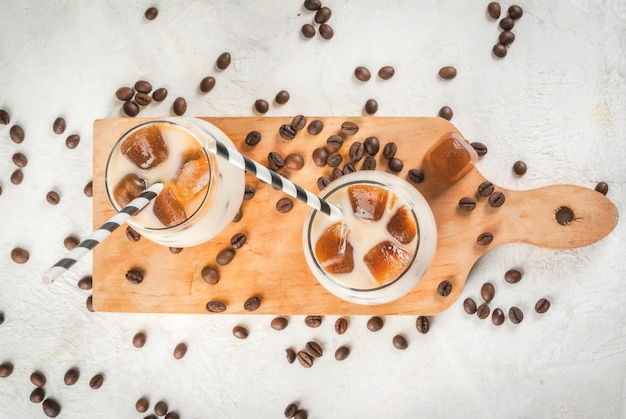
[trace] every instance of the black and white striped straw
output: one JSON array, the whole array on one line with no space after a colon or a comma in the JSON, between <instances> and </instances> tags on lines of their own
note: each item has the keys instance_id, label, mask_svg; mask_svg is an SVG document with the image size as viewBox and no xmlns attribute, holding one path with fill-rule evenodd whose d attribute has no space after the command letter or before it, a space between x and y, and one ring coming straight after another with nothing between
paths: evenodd
<instances>
[{"instance_id":1,"label":"black and white striped straw","mask_svg":"<svg viewBox=\"0 0 626 419\"><path fill-rule=\"evenodd\" d=\"M321 212L335 219L340 219L342 215L341 209L336 205L330 204L312 193L295 184L279 174L245 156L235 149L215 140L216 145L215 154L225 159L235 166L240 168L253 175L265 182Z\"/></svg>"},{"instance_id":2,"label":"black and white striped straw","mask_svg":"<svg viewBox=\"0 0 626 419\"><path fill-rule=\"evenodd\" d=\"M163 188L163 183L157 182L152 185L141 194L103 224L88 237L71 250L67 255L46 271L42 277L42 281L47 284L52 283L57 277L61 275L111 234L116 229L123 224L133 215L148 205L158 194Z\"/></svg>"}]
</instances>

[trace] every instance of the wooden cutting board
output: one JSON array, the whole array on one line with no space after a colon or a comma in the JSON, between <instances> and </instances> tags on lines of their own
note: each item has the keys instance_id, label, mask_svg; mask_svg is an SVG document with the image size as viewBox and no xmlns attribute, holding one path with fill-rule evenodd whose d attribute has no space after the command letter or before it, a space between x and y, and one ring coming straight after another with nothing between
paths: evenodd
<instances>
[{"instance_id":1,"label":"wooden cutting board","mask_svg":"<svg viewBox=\"0 0 626 419\"><path fill-rule=\"evenodd\" d=\"M596 242L612 231L618 220L618 210L608 198L593 190L575 185L557 185L524 191L509 190L499 187L494 179L495 190L505 193L506 201L500 208L491 208L485 198L477 198L477 188L486 178L475 168L455 184L444 182L422 159L431 145L447 132L458 131L447 119L427 117L308 117L324 121L324 130L314 137L302 129L292 141L282 139L278 133L280 125L292 122L289 117L216 117L204 118L224 131L245 155L266 165L269 151L278 151L283 157L293 152L302 154L306 163L300 171L283 169L282 173L296 183L317 193L317 177L331 175L331 167L320 168L313 163L311 154L314 149L324 145L328 136L339 133L342 122L355 121L361 129L354 135L347 136L340 150L346 163L350 144L376 135L381 141L377 170L389 170L381 151L385 143L392 141L399 147L396 156L404 162L404 169L397 175L406 179L411 168L423 169L425 180L415 185L430 204L435 217L438 231L438 245L433 263L417 286L403 298L383 305L365 306L346 302L332 295L319 285L307 267L301 245L302 226L309 207L297 201L290 213L278 213L275 203L286 195L246 173L246 182L257 188L253 200L242 202L243 219L231 225L212 241L174 254L167 248L152 243L144 238L134 243L127 239L124 226L93 250L93 307L97 311L166 313L207 313L206 303L215 300L227 304L226 314L245 313L244 302L251 296L261 297L261 306L254 314L434 315L451 306L460 294L473 265L484 253L501 244L519 242L559 249L580 247ZM123 133L145 119L123 119L95 120L93 138L94 172L93 185L94 227L98 227L114 213L104 190L104 172L109 150ZM218 252L230 246L230 238L241 231L249 238L229 265L217 266L215 259ZM211 286L202 279L200 272L207 265L218 267L220 282ZM144 271L145 277L141 284L135 286L125 279L125 273L134 267ZM555 214L560 207L567 207L573 212L574 220L565 226L557 222ZM473 212L461 212L458 207L459 199L466 196L476 197L477 205ZM262 141L255 147L246 146L244 140L250 130L261 131ZM437 287L445 279L452 283L451 293L445 297L438 294ZM493 234L493 242L487 246L477 244L477 237L486 231Z\"/></svg>"}]
</instances>

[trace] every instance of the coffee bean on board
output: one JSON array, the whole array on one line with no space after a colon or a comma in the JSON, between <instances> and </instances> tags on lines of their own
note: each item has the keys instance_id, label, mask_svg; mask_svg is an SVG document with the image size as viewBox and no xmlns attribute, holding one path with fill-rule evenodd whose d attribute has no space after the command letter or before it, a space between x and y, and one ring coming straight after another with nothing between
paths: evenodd
<instances>
[{"instance_id":1,"label":"coffee bean on board","mask_svg":"<svg viewBox=\"0 0 626 419\"><path fill-rule=\"evenodd\" d=\"M250 312L255 311L260 307L261 303L261 298L258 296L254 296L250 297L245 301L243 306L245 311L246 311Z\"/></svg>"},{"instance_id":2,"label":"coffee bean on board","mask_svg":"<svg viewBox=\"0 0 626 419\"><path fill-rule=\"evenodd\" d=\"M262 135L259 131L253 130L247 134L245 139L245 143L250 146L254 146L258 144L261 140L262 139Z\"/></svg>"},{"instance_id":3,"label":"coffee bean on board","mask_svg":"<svg viewBox=\"0 0 626 419\"><path fill-rule=\"evenodd\" d=\"M320 191L324 189L331 181L328 177L322 176L317 179L317 186Z\"/></svg>"},{"instance_id":4,"label":"coffee bean on board","mask_svg":"<svg viewBox=\"0 0 626 419\"><path fill-rule=\"evenodd\" d=\"M134 229L130 226L127 226L126 231L126 236L130 242L137 242L141 239L141 235Z\"/></svg>"},{"instance_id":5,"label":"coffee bean on board","mask_svg":"<svg viewBox=\"0 0 626 419\"><path fill-rule=\"evenodd\" d=\"M362 165L362 169L365 170L375 170L377 165L376 159L374 156L368 155L365 159Z\"/></svg>"},{"instance_id":6,"label":"coffee bean on board","mask_svg":"<svg viewBox=\"0 0 626 419\"><path fill-rule=\"evenodd\" d=\"M288 197L284 197L279 200L278 200L276 204L276 208L279 213L286 213L292 210L294 205L293 200Z\"/></svg>"},{"instance_id":7,"label":"coffee bean on board","mask_svg":"<svg viewBox=\"0 0 626 419\"><path fill-rule=\"evenodd\" d=\"M488 202L490 206L495 208L499 207L503 205L505 201L505 196L502 192L498 191L494 191L490 196L489 195Z\"/></svg>"},{"instance_id":8,"label":"coffee bean on board","mask_svg":"<svg viewBox=\"0 0 626 419\"><path fill-rule=\"evenodd\" d=\"M464 197L459 200L459 207L461 210L469 212L469 211L473 211L476 207L476 200L470 197Z\"/></svg>"},{"instance_id":9,"label":"coffee bean on board","mask_svg":"<svg viewBox=\"0 0 626 419\"><path fill-rule=\"evenodd\" d=\"M207 311L216 313L225 311L226 310L226 306L223 302L217 301L209 301L206 305L206 307Z\"/></svg>"},{"instance_id":10,"label":"coffee bean on board","mask_svg":"<svg viewBox=\"0 0 626 419\"><path fill-rule=\"evenodd\" d=\"M326 142L328 150L334 151L338 150L343 144L343 139L344 138L339 135L334 134L334 135L329 136Z\"/></svg>"},{"instance_id":11,"label":"coffee bean on board","mask_svg":"<svg viewBox=\"0 0 626 419\"><path fill-rule=\"evenodd\" d=\"M293 153L286 156L285 161L285 166L290 169L295 170L299 170L303 168L304 166L304 159L301 154Z\"/></svg>"},{"instance_id":12,"label":"coffee bean on board","mask_svg":"<svg viewBox=\"0 0 626 419\"><path fill-rule=\"evenodd\" d=\"M212 285L217 284L219 281L219 274L217 270L213 267L211 266L205 266L201 271L201 275L205 282Z\"/></svg>"},{"instance_id":13,"label":"coffee bean on board","mask_svg":"<svg viewBox=\"0 0 626 419\"><path fill-rule=\"evenodd\" d=\"M303 115L296 115L292 120L291 125L296 131L300 131L301 130L306 126L307 122L307 118Z\"/></svg>"},{"instance_id":14,"label":"coffee bean on board","mask_svg":"<svg viewBox=\"0 0 626 419\"><path fill-rule=\"evenodd\" d=\"M216 257L216 261L218 264L223 266L226 265L232 261L235 255L235 251L231 248L227 248L219 252Z\"/></svg>"},{"instance_id":15,"label":"coffee bean on board","mask_svg":"<svg viewBox=\"0 0 626 419\"><path fill-rule=\"evenodd\" d=\"M342 123L341 128L341 132L345 135L353 135L357 133L359 129L359 128L358 124L352 121L346 121Z\"/></svg>"},{"instance_id":16,"label":"coffee bean on board","mask_svg":"<svg viewBox=\"0 0 626 419\"><path fill-rule=\"evenodd\" d=\"M279 131L279 135L284 139L288 140L292 140L295 138L297 131L293 126L286 124L284 124L280 126Z\"/></svg>"},{"instance_id":17,"label":"coffee bean on board","mask_svg":"<svg viewBox=\"0 0 626 419\"><path fill-rule=\"evenodd\" d=\"M317 148L313 151L312 156L313 160L315 164L319 167L323 167L327 164L328 156L328 151L324 148Z\"/></svg>"},{"instance_id":18,"label":"coffee bean on board","mask_svg":"<svg viewBox=\"0 0 626 419\"><path fill-rule=\"evenodd\" d=\"M362 159L364 152L364 147L362 143L357 141L351 144L348 154L350 160L354 163L356 163Z\"/></svg>"},{"instance_id":19,"label":"coffee bean on board","mask_svg":"<svg viewBox=\"0 0 626 419\"><path fill-rule=\"evenodd\" d=\"M492 243L493 239L494 238L492 233L488 232L485 232L480 234L477 238L477 243L482 246L486 246Z\"/></svg>"},{"instance_id":20,"label":"coffee bean on board","mask_svg":"<svg viewBox=\"0 0 626 419\"><path fill-rule=\"evenodd\" d=\"M409 180L415 183L420 183L424 181L424 174L422 170L418 169L410 169L408 172L408 176Z\"/></svg>"},{"instance_id":21,"label":"coffee bean on board","mask_svg":"<svg viewBox=\"0 0 626 419\"><path fill-rule=\"evenodd\" d=\"M279 153L273 151L268 154L268 166L274 171L282 169L285 165L285 162L283 158Z\"/></svg>"},{"instance_id":22,"label":"coffee bean on board","mask_svg":"<svg viewBox=\"0 0 626 419\"><path fill-rule=\"evenodd\" d=\"M132 284L136 285L140 284L143 280L144 279L144 275L142 271L138 269L131 269L126 272L125 276L128 281Z\"/></svg>"},{"instance_id":23,"label":"coffee bean on board","mask_svg":"<svg viewBox=\"0 0 626 419\"><path fill-rule=\"evenodd\" d=\"M390 159L394 158L397 151L397 145L393 142L388 142L383 148L383 157L386 159Z\"/></svg>"},{"instance_id":24,"label":"coffee bean on board","mask_svg":"<svg viewBox=\"0 0 626 419\"><path fill-rule=\"evenodd\" d=\"M521 176L525 174L527 171L527 166L525 162L521 161L516 161L513 166L513 171L517 176Z\"/></svg>"},{"instance_id":25,"label":"coffee bean on board","mask_svg":"<svg viewBox=\"0 0 626 419\"><path fill-rule=\"evenodd\" d=\"M244 246L247 241L247 236L243 233L239 232L232 236L230 241L231 245L234 249L238 249Z\"/></svg>"},{"instance_id":26,"label":"coffee bean on board","mask_svg":"<svg viewBox=\"0 0 626 419\"><path fill-rule=\"evenodd\" d=\"M312 135L316 135L320 133L323 129L324 125L322 121L318 119L315 119L309 123L309 125L307 128L307 132Z\"/></svg>"},{"instance_id":27,"label":"coffee bean on board","mask_svg":"<svg viewBox=\"0 0 626 419\"><path fill-rule=\"evenodd\" d=\"M446 297L451 294L452 288L452 283L448 280L444 280L438 285L437 292L440 296L445 297Z\"/></svg>"},{"instance_id":28,"label":"coffee bean on board","mask_svg":"<svg viewBox=\"0 0 626 419\"><path fill-rule=\"evenodd\" d=\"M494 185L489 181L483 181L478 187L478 194L482 197L487 197L491 195L494 191Z\"/></svg>"},{"instance_id":29,"label":"coffee bean on board","mask_svg":"<svg viewBox=\"0 0 626 419\"><path fill-rule=\"evenodd\" d=\"M372 156L376 155L379 151L380 143L378 138L374 136L370 136L365 139L363 145L364 143L364 148L366 153Z\"/></svg>"},{"instance_id":30,"label":"coffee bean on board","mask_svg":"<svg viewBox=\"0 0 626 419\"><path fill-rule=\"evenodd\" d=\"M389 170L395 173L397 173L401 172L403 168L403 164L402 160L399 159L394 157L388 161L388 166Z\"/></svg>"},{"instance_id":31,"label":"coffee bean on board","mask_svg":"<svg viewBox=\"0 0 626 419\"><path fill-rule=\"evenodd\" d=\"M255 195L256 191L254 186L249 184L246 184L244 189L244 193L243 200L251 200Z\"/></svg>"},{"instance_id":32,"label":"coffee bean on board","mask_svg":"<svg viewBox=\"0 0 626 419\"><path fill-rule=\"evenodd\" d=\"M327 160L327 165L331 167L336 167L340 165L343 159L342 155L338 152L336 151L329 154Z\"/></svg>"}]
</instances>

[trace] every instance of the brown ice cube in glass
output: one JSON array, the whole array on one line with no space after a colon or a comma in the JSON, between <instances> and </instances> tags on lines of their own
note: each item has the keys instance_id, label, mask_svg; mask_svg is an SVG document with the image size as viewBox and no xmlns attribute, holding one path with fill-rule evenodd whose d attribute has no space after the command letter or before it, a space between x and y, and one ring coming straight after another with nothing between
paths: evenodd
<instances>
[{"instance_id":1,"label":"brown ice cube in glass","mask_svg":"<svg viewBox=\"0 0 626 419\"><path fill-rule=\"evenodd\" d=\"M478 159L478 155L471 145L462 137L456 133L447 133L438 140L427 152L425 157L434 167L439 174L447 181L454 182L458 180L471 170Z\"/></svg>"},{"instance_id":2,"label":"brown ice cube in glass","mask_svg":"<svg viewBox=\"0 0 626 419\"><path fill-rule=\"evenodd\" d=\"M114 188L113 193L115 201L122 207L124 207L143 192L147 187L146 180L135 174L131 173L124 176Z\"/></svg>"},{"instance_id":3,"label":"brown ice cube in glass","mask_svg":"<svg viewBox=\"0 0 626 419\"><path fill-rule=\"evenodd\" d=\"M371 248L365 255L363 260L377 282L382 285L394 280L404 271L411 261L411 254L407 251L397 246L393 243L389 241L384 241Z\"/></svg>"},{"instance_id":4,"label":"brown ice cube in glass","mask_svg":"<svg viewBox=\"0 0 626 419\"><path fill-rule=\"evenodd\" d=\"M155 125L148 125L139 129L131 134L124 140L120 146L121 153L130 161L134 163L139 168L145 170L155 167L167 159L168 155L168 148L157 126Z\"/></svg>"},{"instance_id":5,"label":"brown ice cube in glass","mask_svg":"<svg viewBox=\"0 0 626 419\"><path fill-rule=\"evenodd\" d=\"M417 228L415 220L411 212L407 207L403 206L398 209L391 218L386 226L389 233L397 240L402 244L408 244L414 239L417 233Z\"/></svg>"},{"instance_id":6,"label":"brown ice cube in glass","mask_svg":"<svg viewBox=\"0 0 626 419\"><path fill-rule=\"evenodd\" d=\"M200 149L191 149L183 154L182 164L179 170L175 183L181 198L186 199L190 198L194 195L202 190L209 183L210 177L209 163L205 154Z\"/></svg>"},{"instance_id":7,"label":"brown ice cube in glass","mask_svg":"<svg viewBox=\"0 0 626 419\"><path fill-rule=\"evenodd\" d=\"M377 186L369 185L355 185L347 188L349 197L353 211L356 217L367 220L378 221L382 216L386 207L388 196L388 191L385 189Z\"/></svg>"},{"instance_id":8,"label":"brown ice cube in glass","mask_svg":"<svg viewBox=\"0 0 626 419\"><path fill-rule=\"evenodd\" d=\"M315 255L321 267L331 274L341 273L349 273L354 269L353 248L348 239L349 232L346 225L341 222L337 222L329 227L320 237L315 246Z\"/></svg>"},{"instance_id":9,"label":"brown ice cube in glass","mask_svg":"<svg viewBox=\"0 0 626 419\"><path fill-rule=\"evenodd\" d=\"M165 187L157 196L154 201L153 211L158 220L166 227L171 227L179 224L186 220L187 216L182 204L176 199L170 187Z\"/></svg>"}]
</instances>

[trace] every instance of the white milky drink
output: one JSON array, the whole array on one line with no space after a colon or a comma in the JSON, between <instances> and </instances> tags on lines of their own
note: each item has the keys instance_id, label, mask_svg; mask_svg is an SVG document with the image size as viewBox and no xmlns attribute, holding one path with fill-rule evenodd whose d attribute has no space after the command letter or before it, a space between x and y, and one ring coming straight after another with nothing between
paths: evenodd
<instances>
[{"instance_id":1,"label":"white milky drink","mask_svg":"<svg viewBox=\"0 0 626 419\"><path fill-rule=\"evenodd\" d=\"M201 119L184 117L175 117L139 124L121 137L112 150L107 163L105 178L107 194L112 205L118 211L125 205L127 200L144 187L156 182L164 182L164 190L145 208L129 220L128 224L149 240L170 247L190 247L206 242L218 234L232 221L241 205L245 184L244 172L224 159L210 152L211 145L217 140L234 147L229 138L215 126Z\"/></svg>"}]
</instances>

